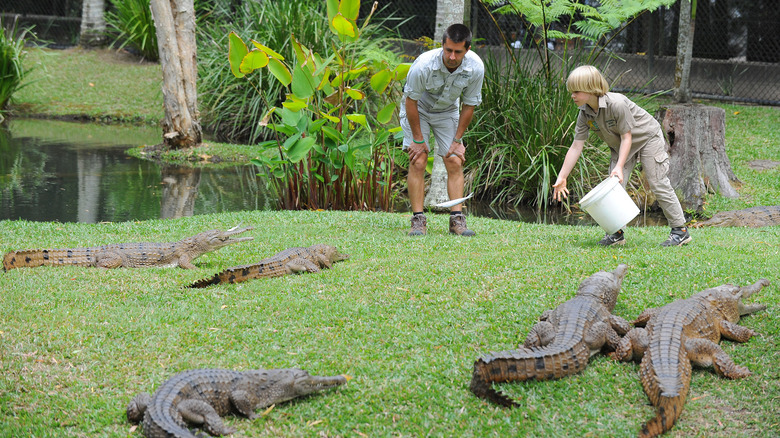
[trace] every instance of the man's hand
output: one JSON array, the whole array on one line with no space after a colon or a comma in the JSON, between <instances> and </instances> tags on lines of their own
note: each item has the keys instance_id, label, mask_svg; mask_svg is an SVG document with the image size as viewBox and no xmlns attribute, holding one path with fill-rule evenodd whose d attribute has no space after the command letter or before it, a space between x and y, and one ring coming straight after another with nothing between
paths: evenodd
<instances>
[{"instance_id":1,"label":"man's hand","mask_svg":"<svg viewBox=\"0 0 780 438\"><path fill-rule=\"evenodd\" d=\"M427 161L429 153L429 149L426 143L419 143L413 142L407 147L407 151L409 156L410 164L414 163L419 159L423 158Z\"/></svg>"},{"instance_id":2,"label":"man's hand","mask_svg":"<svg viewBox=\"0 0 780 438\"><path fill-rule=\"evenodd\" d=\"M567 178L558 177L556 181L553 185L554 190L553 195L553 199L559 202L563 199L568 198L569 192L567 188Z\"/></svg>"},{"instance_id":3,"label":"man's hand","mask_svg":"<svg viewBox=\"0 0 780 438\"><path fill-rule=\"evenodd\" d=\"M453 141L447 153L444 158L448 158L449 156L454 155L461 159L461 165L465 164L465 147L462 143L458 143Z\"/></svg>"}]
</instances>

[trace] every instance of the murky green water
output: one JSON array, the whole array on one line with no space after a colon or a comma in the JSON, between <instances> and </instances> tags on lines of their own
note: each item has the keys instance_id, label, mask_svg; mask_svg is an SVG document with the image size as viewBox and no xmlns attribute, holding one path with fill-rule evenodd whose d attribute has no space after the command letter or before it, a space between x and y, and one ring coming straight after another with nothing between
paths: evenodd
<instances>
[{"instance_id":1,"label":"murky green water","mask_svg":"<svg viewBox=\"0 0 780 438\"><path fill-rule=\"evenodd\" d=\"M125 150L139 145L159 143L161 136L159 129L23 119L10 121L5 127L0 127L0 219L22 219L37 221L83 222L87 223L168 218L227 211L271 209L274 203L265 194L263 181L257 176L255 166L239 166L217 169L201 169L173 166L162 166L126 155Z\"/></svg>"}]
</instances>

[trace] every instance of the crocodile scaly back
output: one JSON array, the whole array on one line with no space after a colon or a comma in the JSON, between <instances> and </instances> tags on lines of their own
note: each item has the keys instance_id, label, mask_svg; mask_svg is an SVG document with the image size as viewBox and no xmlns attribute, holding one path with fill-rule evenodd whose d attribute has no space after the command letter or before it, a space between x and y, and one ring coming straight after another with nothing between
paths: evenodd
<instances>
[{"instance_id":1,"label":"crocodile scaly back","mask_svg":"<svg viewBox=\"0 0 780 438\"><path fill-rule=\"evenodd\" d=\"M503 406L515 406L516 402L492 387L493 383L525 381L532 379L540 380L557 379L580 372L586 367L590 357L605 347L616 348L621 336L629 330L628 322L611 314L614 307L628 266L621 264L612 272L597 272L580 283L576 296L552 310L544 313L537 324L530 331L523 346L517 349L488 354L478 359L474 365L470 388L475 395Z\"/></svg>"},{"instance_id":2,"label":"crocodile scaly back","mask_svg":"<svg viewBox=\"0 0 780 438\"><path fill-rule=\"evenodd\" d=\"M194 369L177 374L161 385L153 396L142 392L130 402L126 411L128 420L134 423L143 422L143 433L146 438L184 438L200 436L193 433L190 427L202 427L209 435L216 436L231 434L236 430L225 425L221 417L234 413L251 419L258 418L255 410L303 396L319 392L345 384L349 378L343 375L322 377L309 375L306 371L298 369L261 369L242 372L224 369Z\"/></svg>"},{"instance_id":3,"label":"crocodile scaly back","mask_svg":"<svg viewBox=\"0 0 780 438\"><path fill-rule=\"evenodd\" d=\"M186 287L191 288L202 288L222 283L236 283L253 279L277 277L297 273L316 273L323 269L329 269L335 262L348 259L348 255L339 253L336 247L322 244L306 247L295 247L284 250L271 257L261 260L254 264L230 267L210 277L199 280Z\"/></svg>"},{"instance_id":4,"label":"crocodile scaly back","mask_svg":"<svg viewBox=\"0 0 780 438\"><path fill-rule=\"evenodd\" d=\"M741 301L770 284L764 279L742 288L728 284L705 290L687 299L675 301L665 306L644 311L633 324L646 327L632 329L620 342L614 354L617 360L640 360L640 379L645 392L656 411L656 416L641 426L639 437L655 437L671 429L681 415L690 387L692 366L712 367L719 376L734 379L750 376L750 370L734 363L718 344L722 337L744 343L756 333L736 324L741 316L765 309L767 306L746 304Z\"/></svg>"},{"instance_id":5,"label":"crocodile scaly back","mask_svg":"<svg viewBox=\"0 0 780 438\"><path fill-rule=\"evenodd\" d=\"M233 236L254 229L250 227L244 228L235 227L225 231L211 230L174 242L163 243L147 242L111 244L92 247L56 249L39 249L12 251L4 255L3 263L4 270L26 267L53 266L75 266L109 268L118 268L169 267L178 266L189 269L194 269L193 261L203 254L214 251L231 244L251 240L252 237L233 238Z\"/></svg>"}]
</instances>

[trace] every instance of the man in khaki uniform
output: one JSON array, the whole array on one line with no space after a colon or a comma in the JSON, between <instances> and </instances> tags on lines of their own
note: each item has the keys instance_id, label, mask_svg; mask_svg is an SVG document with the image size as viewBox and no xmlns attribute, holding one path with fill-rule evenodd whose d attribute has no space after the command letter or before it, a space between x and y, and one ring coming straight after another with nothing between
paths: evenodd
<instances>
[{"instance_id":1,"label":"man in khaki uniform","mask_svg":"<svg viewBox=\"0 0 780 438\"><path fill-rule=\"evenodd\" d=\"M481 103L481 90L484 77L484 66L479 56L470 51L471 31L463 24L453 24L444 31L442 48L431 50L420 55L412 65L408 73L401 105L400 120L404 135L403 147L408 153L410 162L407 180L409 196L413 214L409 236L424 235L427 231L427 219L423 213L424 193L424 178L430 150L428 143L432 132L436 142L436 153L442 156L448 176L448 194L451 199L463 198L465 150L462 138L473 117L475 107ZM474 232L468 228L460 204L451 208L449 232L453 234L473 237Z\"/></svg>"}]
</instances>

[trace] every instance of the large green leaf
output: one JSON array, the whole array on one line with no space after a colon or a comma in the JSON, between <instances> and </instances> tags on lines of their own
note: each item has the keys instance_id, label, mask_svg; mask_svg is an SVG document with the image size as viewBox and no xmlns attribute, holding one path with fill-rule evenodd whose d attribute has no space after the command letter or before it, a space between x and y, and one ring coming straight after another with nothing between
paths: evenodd
<instances>
[{"instance_id":1,"label":"large green leaf","mask_svg":"<svg viewBox=\"0 0 780 438\"><path fill-rule=\"evenodd\" d=\"M396 108L396 103L392 102L384 106L377 114L377 122L384 124L388 123L391 119L394 112Z\"/></svg>"},{"instance_id":2,"label":"large green leaf","mask_svg":"<svg viewBox=\"0 0 780 438\"><path fill-rule=\"evenodd\" d=\"M334 27L339 35L347 36L353 38L357 35L356 25L348 19L344 17L340 12L334 18L332 22L333 27Z\"/></svg>"},{"instance_id":3,"label":"large green leaf","mask_svg":"<svg viewBox=\"0 0 780 438\"><path fill-rule=\"evenodd\" d=\"M302 160L307 155L314 145L316 141L315 137L307 137L299 138L287 151L288 158L291 162L296 163Z\"/></svg>"},{"instance_id":4,"label":"large green leaf","mask_svg":"<svg viewBox=\"0 0 780 438\"><path fill-rule=\"evenodd\" d=\"M341 0L338 10L344 17L353 22L356 22L359 12L360 4L360 0Z\"/></svg>"},{"instance_id":5,"label":"large green leaf","mask_svg":"<svg viewBox=\"0 0 780 438\"><path fill-rule=\"evenodd\" d=\"M366 116L363 114L350 114L346 115L347 119L353 122L361 125L365 128L368 129L367 120Z\"/></svg>"},{"instance_id":6,"label":"large green leaf","mask_svg":"<svg viewBox=\"0 0 780 438\"><path fill-rule=\"evenodd\" d=\"M409 70L411 66L411 63L402 63L397 66L394 71L395 73L395 80L400 81L406 79Z\"/></svg>"},{"instance_id":7,"label":"large green leaf","mask_svg":"<svg viewBox=\"0 0 780 438\"><path fill-rule=\"evenodd\" d=\"M251 43L258 49L262 51L268 55L270 57L272 57L280 60L284 60L284 57L275 51L266 46L261 44L255 40L251 40Z\"/></svg>"},{"instance_id":8,"label":"large green leaf","mask_svg":"<svg viewBox=\"0 0 780 438\"><path fill-rule=\"evenodd\" d=\"M316 85L310 71L303 65L298 65L293 70L291 89L292 93L297 97L301 99L306 99L312 96L316 88Z\"/></svg>"},{"instance_id":9,"label":"large green leaf","mask_svg":"<svg viewBox=\"0 0 780 438\"><path fill-rule=\"evenodd\" d=\"M229 60L231 71L235 77L240 78L244 77L246 75L240 71L240 67L241 63L248 52L247 47L241 38L234 32L229 32Z\"/></svg>"},{"instance_id":10,"label":"large green leaf","mask_svg":"<svg viewBox=\"0 0 780 438\"><path fill-rule=\"evenodd\" d=\"M392 80L393 74L387 68L378 72L371 77L370 81L370 85L377 93L382 94L386 89Z\"/></svg>"},{"instance_id":11,"label":"large green leaf","mask_svg":"<svg viewBox=\"0 0 780 438\"><path fill-rule=\"evenodd\" d=\"M292 81L292 76L290 72L287 68L282 62L275 58L270 58L268 66L269 70L276 79L285 86L289 86Z\"/></svg>"},{"instance_id":12,"label":"large green leaf","mask_svg":"<svg viewBox=\"0 0 780 438\"><path fill-rule=\"evenodd\" d=\"M269 58L267 54L261 50L253 49L244 58L241 63L239 67L240 72L247 74L252 72L257 69L265 67L269 62Z\"/></svg>"}]
</instances>

